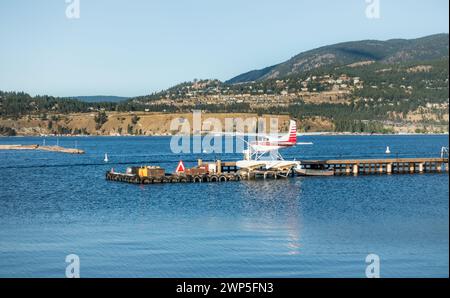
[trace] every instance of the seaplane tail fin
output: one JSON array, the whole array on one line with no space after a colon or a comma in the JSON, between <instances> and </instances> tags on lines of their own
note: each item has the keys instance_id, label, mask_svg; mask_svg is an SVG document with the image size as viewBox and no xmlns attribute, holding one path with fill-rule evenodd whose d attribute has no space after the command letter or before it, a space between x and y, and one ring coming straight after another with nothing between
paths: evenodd
<instances>
[{"instance_id":1,"label":"seaplane tail fin","mask_svg":"<svg viewBox=\"0 0 450 298\"><path fill-rule=\"evenodd\" d=\"M281 137L279 141L284 142L295 144L297 143L297 132L296 121L294 120L290 120L290 122L288 134L284 135L286 136Z\"/></svg>"}]
</instances>

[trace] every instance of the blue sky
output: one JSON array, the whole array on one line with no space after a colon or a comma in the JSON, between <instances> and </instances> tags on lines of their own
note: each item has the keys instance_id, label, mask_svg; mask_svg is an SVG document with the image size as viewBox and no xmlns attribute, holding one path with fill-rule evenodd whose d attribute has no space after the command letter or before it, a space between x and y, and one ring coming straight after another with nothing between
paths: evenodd
<instances>
[{"instance_id":1,"label":"blue sky","mask_svg":"<svg viewBox=\"0 0 450 298\"><path fill-rule=\"evenodd\" d=\"M380 0L380 19L367 19L365 12L367 5L366 0L272 0L113 0L80 0L80 19L67 19L66 14L67 0L0 0L0 90L24 91L33 94L47 94L59 96L107 94L125 96L145 95L194 78L214 78L225 80L246 71L279 63L303 51L324 45L346 41L366 39L414 38L437 33L448 32L448 0Z\"/></svg>"}]
</instances>

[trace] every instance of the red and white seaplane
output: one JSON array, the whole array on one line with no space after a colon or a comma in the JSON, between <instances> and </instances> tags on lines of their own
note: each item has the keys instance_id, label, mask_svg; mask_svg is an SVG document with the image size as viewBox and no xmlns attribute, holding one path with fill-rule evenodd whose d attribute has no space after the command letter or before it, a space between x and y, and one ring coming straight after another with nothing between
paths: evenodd
<instances>
[{"instance_id":1,"label":"red and white seaplane","mask_svg":"<svg viewBox=\"0 0 450 298\"><path fill-rule=\"evenodd\" d=\"M275 135L276 136L256 134L256 141L247 142L248 148L244 152L244 159L236 162L236 166L242 169L251 170L261 168L268 170L284 169L289 168L300 168L300 162L295 160L291 161L285 160L284 159L279 152L279 150L299 145L310 145L313 143L297 143L297 132L296 121L290 120L289 130L287 134L281 136Z\"/></svg>"}]
</instances>

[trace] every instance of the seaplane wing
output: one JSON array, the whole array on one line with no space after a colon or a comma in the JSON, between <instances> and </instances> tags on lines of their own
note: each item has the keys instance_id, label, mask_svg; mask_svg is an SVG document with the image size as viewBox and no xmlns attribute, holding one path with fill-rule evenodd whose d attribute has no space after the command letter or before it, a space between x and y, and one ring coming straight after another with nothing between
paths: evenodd
<instances>
[{"instance_id":1,"label":"seaplane wing","mask_svg":"<svg viewBox=\"0 0 450 298\"><path fill-rule=\"evenodd\" d=\"M278 133L262 134L264 133L238 132L232 132L210 131L201 131L201 134L212 134L215 136L222 136L243 137L251 137L264 138L268 139L275 140L283 136L283 134ZM324 134L318 133L298 133L296 134L299 138L299 136L313 136L322 135Z\"/></svg>"},{"instance_id":2,"label":"seaplane wing","mask_svg":"<svg viewBox=\"0 0 450 298\"><path fill-rule=\"evenodd\" d=\"M250 143L250 147L251 147L253 151L258 152L268 152L280 149L282 147L276 143L271 143L253 142L255 143Z\"/></svg>"},{"instance_id":3,"label":"seaplane wing","mask_svg":"<svg viewBox=\"0 0 450 298\"><path fill-rule=\"evenodd\" d=\"M279 138L284 135L282 134L266 134L262 133L244 132L228 132L212 131L214 132L208 131L201 131L202 134L207 134L209 133L214 135L215 136L222 136L243 137L254 137L259 139L274 140L275 140ZM302 136L303 134L298 133L297 136Z\"/></svg>"}]
</instances>

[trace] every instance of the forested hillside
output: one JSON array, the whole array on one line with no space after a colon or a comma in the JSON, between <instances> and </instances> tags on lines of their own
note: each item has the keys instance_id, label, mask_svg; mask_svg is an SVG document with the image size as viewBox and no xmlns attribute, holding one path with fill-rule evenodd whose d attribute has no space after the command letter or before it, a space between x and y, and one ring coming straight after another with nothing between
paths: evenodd
<instances>
[{"instance_id":1,"label":"forested hillside","mask_svg":"<svg viewBox=\"0 0 450 298\"><path fill-rule=\"evenodd\" d=\"M72 98L61 98L50 96L31 96L22 92L0 92L0 118L5 119L19 119L25 117L37 117L45 122L51 116L75 113L134 112L188 113L194 110L216 113L248 113L288 115L303 123L302 127L303 131L332 130L336 131L371 132L390 132L396 127L417 126L417 131L448 131L449 111L449 79L448 34L441 34L414 40L391 40L386 42L370 41L344 43L313 50L296 56L287 64L269 68L256 72L258 79L245 75L238 84L235 79L225 82L215 79L196 80L179 84L160 92L119 101L109 102L89 102ZM306 67L314 55L326 53L333 53L333 63L315 63L313 67ZM2 127L1 134L13 134L7 127ZM268 76L265 74L277 70L277 76ZM290 71L280 71L289 67ZM293 64L297 71L292 71Z\"/></svg>"}]
</instances>

